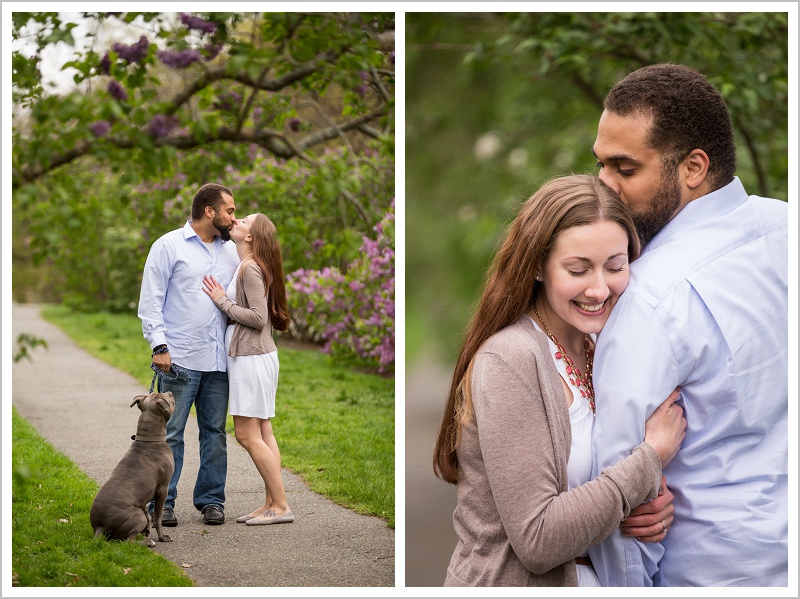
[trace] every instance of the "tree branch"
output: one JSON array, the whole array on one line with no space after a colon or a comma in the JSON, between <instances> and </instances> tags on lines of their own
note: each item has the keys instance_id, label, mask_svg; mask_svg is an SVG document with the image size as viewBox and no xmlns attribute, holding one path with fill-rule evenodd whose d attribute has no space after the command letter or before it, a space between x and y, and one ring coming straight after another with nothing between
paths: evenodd
<instances>
[{"instance_id":1,"label":"tree branch","mask_svg":"<svg viewBox=\"0 0 800 599\"><path fill-rule=\"evenodd\" d=\"M278 78L264 78L261 74L258 80L253 80L247 73L241 72L233 74L227 72L226 65L208 70L195 81L175 96L171 106L166 110L166 115L172 115L193 96L201 90L214 82L226 79L236 81L258 90L273 91L278 91L314 73L323 62L330 62L338 57L340 53L333 51L327 51L314 61L308 62L294 70Z\"/></svg>"},{"instance_id":2,"label":"tree branch","mask_svg":"<svg viewBox=\"0 0 800 599\"><path fill-rule=\"evenodd\" d=\"M758 151L752 136L746 126L740 119L734 118L735 124L739 131L741 132L747 146L757 178L759 183L760 195L765 197L769 196L769 192L766 175L760 160Z\"/></svg>"},{"instance_id":3,"label":"tree branch","mask_svg":"<svg viewBox=\"0 0 800 599\"><path fill-rule=\"evenodd\" d=\"M340 131L345 131L357 129L363 124L367 123L385 114L385 106L383 108L348 122L317 131L301 140L298 145L302 150L312 146L335 138L340 135Z\"/></svg>"},{"instance_id":4,"label":"tree branch","mask_svg":"<svg viewBox=\"0 0 800 599\"><path fill-rule=\"evenodd\" d=\"M267 129L239 129L235 127L220 127L215 134L198 140L192 135L162 137L154 140L154 144L158 147L172 146L183 151L203 146L216 141L226 141L234 143L254 143L264 148L275 156L286 159L297 157L306 161L313 165L315 161L304 152L309 148L342 135L344 131L360 130L367 123L385 114L385 108L362 116L350 121L319 130L296 142L288 139L279 131ZM31 164L12 170L12 188L16 188L33 181L53 170L91 153L97 142L79 141L74 148L53 155L47 164ZM135 134L130 137L105 138L105 142L119 149L128 150L138 147ZM369 134L369 129L362 132Z\"/></svg>"}]
</instances>

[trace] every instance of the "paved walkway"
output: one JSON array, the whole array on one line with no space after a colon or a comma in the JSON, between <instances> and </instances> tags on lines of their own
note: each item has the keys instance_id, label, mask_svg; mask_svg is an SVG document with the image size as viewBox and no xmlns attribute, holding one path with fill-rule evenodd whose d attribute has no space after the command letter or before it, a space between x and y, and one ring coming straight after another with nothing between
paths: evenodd
<instances>
[{"instance_id":1,"label":"paved walkway","mask_svg":"<svg viewBox=\"0 0 800 599\"><path fill-rule=\"evenodd\" d=\"M228 442L228 475L226 491L226 524L206 527L192 504L192 491L199 463L197 428L195 418L190 416L185 439L185 458L175 509L179 525L168 530L174 542L156 544L155 550L182 567L200 587L374 587L395 585L395 534L382 520L353 513L310 491L300 477L283 470L283 478L289 501L296 518L293 524L253 527L235 523L235 517L249 512L263 501L263 483L246 451L230 436ZM139 410L129 407L134 396L148 392L133 377L111 367L77 347L61 330L41 318L36 305L18 304L13 305L13 339L23 332L45 339L49 347L32 350L33 361L23 360L13 365L12 400L19 414L33 425L42 436L98 483L105 481L131 443L130 436L135 433Z\"/></svg>"},{"instance_id":2,"label":"paved walkway","mask_svg":"<svg viewBox=\"0 0 800 599\"><path fill-rule=\"evenodd\" d=\"M423 504L426 508L414 510L414 518L408 518L405 527L405 583L407 587L442 587L450 560L457 543L452 518L456 503L456 487L435 478L432 466L432 458L437 434L449 388L452 371L430 356L423 356L407 366L405 401L406 414L405 429L405 479L407 506L420 504L418 498L424 498Z\"/></svg>"}]
</instances>

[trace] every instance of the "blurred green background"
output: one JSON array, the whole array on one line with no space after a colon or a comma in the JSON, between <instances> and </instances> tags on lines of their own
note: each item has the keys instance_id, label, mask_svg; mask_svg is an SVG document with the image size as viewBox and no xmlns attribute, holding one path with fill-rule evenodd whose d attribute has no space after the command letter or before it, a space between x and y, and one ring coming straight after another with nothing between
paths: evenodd
<instances>
[{"instance_id":1,"label":"blurred green background","mask_svg":"<svg viewBox=\"0 0 800 599\"><path fill-rule=\"evenodd\" d=\"M455 489L433 478L430 457L462 331L479 296L482 280L500 234L519 206L548 178L574 172L597 172L591 151L603 98L612 85L632 70L651 63L672 62L690 65L703 72L725 97L734 123L738 152L738 175L750 194L788 199L788 13L563 13L406 13L406 177L405 186L406 232L406 584L410 586L440 586L455 543L451 520Z\"/></svg>"},{"instance_id":2,"label":"blurred green background","mask_svg":"<svg viewBox=\"0 0 800 599\"><path fill-rule=\"evenodd\" d=\"M787 199L787 23L786 14L754 13L601 13L463 14L409 13L406 26L406 134L407 286L406 341L409 358L431 345L439 358L451 360L457 350L460 332L478 295L480 282L499 235L520 201L527 199L547 178L571 172L597 172L591 149L604 95L617 80L636 68L656 62L679 62L701 70L725 96L736 125L739 167L737 173L750 193Z\"/></svg>"}]
</instances>

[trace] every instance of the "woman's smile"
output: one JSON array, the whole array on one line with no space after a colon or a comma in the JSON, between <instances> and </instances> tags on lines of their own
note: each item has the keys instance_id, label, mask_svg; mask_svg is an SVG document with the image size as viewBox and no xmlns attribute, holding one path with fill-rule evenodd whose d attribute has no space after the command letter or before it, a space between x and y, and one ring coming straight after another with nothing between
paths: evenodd
<instances>
[{"instance_id":1,"label":"woman's smile","mask_svg":"<svg viewBox=\"0 0 800 599\"><path fill-rule=\"evenodd\" d=\"M588 315L595 316L602 315L605 311L607 299L600 303L584 303L573 299L573 302L578 308L581 312L588 313Z\"/></svg>"}]
</instances>

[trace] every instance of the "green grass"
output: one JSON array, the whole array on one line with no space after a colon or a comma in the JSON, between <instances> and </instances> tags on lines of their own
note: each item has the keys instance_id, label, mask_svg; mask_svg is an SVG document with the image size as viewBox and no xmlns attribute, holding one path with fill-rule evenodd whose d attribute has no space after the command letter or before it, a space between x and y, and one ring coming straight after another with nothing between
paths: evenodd
<instances>
[{"instance_id":1,"label":"green grass","mask_svg":"<svg viewBox=\"0 0 800 599\"><path fill-rule=\"evenodd\" d=\"M279 340L280 374L273 428L281 450L282 464L303 478L312 490L359 513L382 517L392 529L395 521L394 486L394 379L361 372L332 363L328 356L317 351L282 348ZM140 320L134 316L104 313L79 314L61 306L46 306L42 312L43 317L60 327L81 347L100 359L135 377L148 390L151 382L150 348L142 336ZM233 422L229 415L228 430L233 434Z\"/></svg>"},{"instance_id":2,"label":"green grass","mask_svg":"<svg viewBox=\"0 0 800 599\"><path fill-rule=\"evenodd\" d=\"M109 542L102 538L96 539L87 515L99 486L63 455L42 439L31 425L19 416L12 406L12 585L21 587L118 586L193 586L192 582L177 565L144 546L136 543Z\"/></svg>"}]
</instances>

